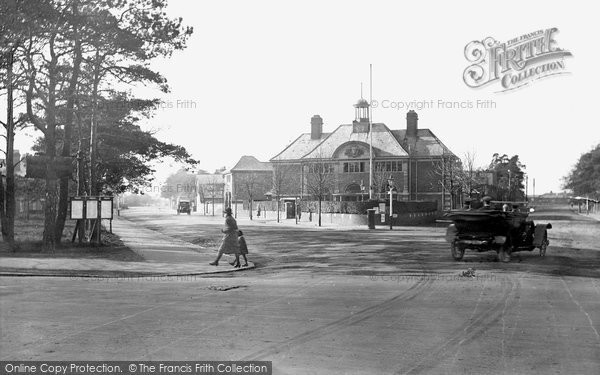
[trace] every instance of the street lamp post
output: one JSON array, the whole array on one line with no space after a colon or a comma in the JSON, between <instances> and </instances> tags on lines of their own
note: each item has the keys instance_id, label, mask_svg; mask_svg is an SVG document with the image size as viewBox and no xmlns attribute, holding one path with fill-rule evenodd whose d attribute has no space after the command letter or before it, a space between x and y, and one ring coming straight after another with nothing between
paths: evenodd
<instances>
[{"instance_id":1,"label":"street lamp post","mask_svg":"<svg viewBox=\"0 0 600 375\"><path fill-rule=\"evenodd\" d=\"M361 180L360 185L360 191L361 191L360 195L361 201L364 201L364 196L365 186L363 180Z\"/></svg>"},{"instance_id":2,"label":"street lamp post","mask_svg":"<svg viewBox=\"0 0 600 375\"><path fill-rule=\"evenodd\" d=\"M388 177L388 182L390 198L390 214L389 218L390 222L390 230L392 230L393 209L393 189L394 181L392 175L390 175L389 179Z\"/></svg>"}]
</instances>

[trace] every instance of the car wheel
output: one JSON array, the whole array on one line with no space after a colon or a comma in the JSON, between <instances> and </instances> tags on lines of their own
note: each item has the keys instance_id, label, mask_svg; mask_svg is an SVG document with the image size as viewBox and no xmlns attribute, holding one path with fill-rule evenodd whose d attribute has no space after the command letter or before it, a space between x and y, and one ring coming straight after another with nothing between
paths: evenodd
<instances>
[{"instance_id":1,"label":"car wheel","mask_svg":"<svg viewBox=\"0 0 600 375\"><path fill-rule=\"evenodd\" d=\"M510 262L511 258L511 254L513 247L512 242L513 242L511 237L507 236L506 242L502 245L499 252L498 253L498 260L502 262Z\"/></svg>"},{"instance_id":2,"label":"car wheel","mask_svg":"<svg viewBox=\"0 0 600 375\"><path fill-rule=\"evenodd\" d=\"M507 263L510 262L511 258L510 248L504 249L506 248L504 248L500 250L498 254L498 259L499 261Z\"/></svg>"},{"instance_id":3,"label":"car wheel","mask_svg":"<svg viewBox=\"0 0 600 375\"><path fill-rule=\"evenodd\" d=\"M465 252L465 248L459 245L457 240L455 240L451 242L451 253L454 260L459 261L463 258Z\"/></svg>"}]
</instances>

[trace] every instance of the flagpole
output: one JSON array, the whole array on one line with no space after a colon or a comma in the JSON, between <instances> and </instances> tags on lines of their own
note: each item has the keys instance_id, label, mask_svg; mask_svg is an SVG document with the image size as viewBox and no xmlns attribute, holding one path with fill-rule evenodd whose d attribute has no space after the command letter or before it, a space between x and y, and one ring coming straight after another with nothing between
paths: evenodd
<instances>
[{"instance_id":1,"label":"flagpole","mask_svg":"<svg viewBox=\"0 0 600 375\"><path fill-rule=\"evenodd\" d=\"M370 64L370 92L369 111L370 109L369 118L369 143L370 141L369 150L369 199L372 200L373 198L373 157L372 134L372 110L373 112L372 103L372 64Z\"/></svg>"}]
</instances>

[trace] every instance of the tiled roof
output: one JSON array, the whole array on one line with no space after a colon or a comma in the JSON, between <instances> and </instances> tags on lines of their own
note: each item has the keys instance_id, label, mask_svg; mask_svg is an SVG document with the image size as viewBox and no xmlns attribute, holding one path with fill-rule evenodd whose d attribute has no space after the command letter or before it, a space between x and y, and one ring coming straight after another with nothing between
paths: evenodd
<instances>
[{"instance_id":1,"label":"tiled roof","mask_svg":"<svg viewBox=\"0 0 600 375\"><path fill-rule=\"evenodd\" d=\"M272 166L267 162L261 162L253 156L244 155L246 156L242 156L238 162L230 171L272 171Z\"/></svg>"},{"instance_id":2,"label":"tiled roof","mask_svg":"<svg viewBox=\"0 0 600 375\"><path fill-rule=\"evenodd\" d=\"M326 138L332 133L322 133L321 138L317 139L312 139L310 133L304 133L299 136L296 140L289 145L281 152L277 155L271 159L271 161L284 160L296 160L300 159L305 155L311 151L317 146Z\"/></svg>"},{"instance_id":3,"label":"tiled roof","mask_svg":"<svg viewBox=\"0 0 600 375\"><path fill-rule=\"evenodd\" d=\"M305 155L306 158L313 158L317 157L326 158L332 158L336 150L342 145L348 142L360 142L369 144L369 132L353 132L353 124L347 125L341 125L332 133L315 149ZM392 134L385 124L379 123L373 124L373 151L375 156L407 156L407 153Z\"/></svg>"},{"instance_id":4,"label":"tiled roof","mask_svg":"<svg viewBox=\"0 0 600 375\"><path fill-rule=\"evenodd\" d=\"M393 130L392 133L398 141L403 145L404 149L409 150L409 144L410 148L411 156L423 157L430 156L454 155L433 133L430 129L418 129L417 137L416 139L406 138L406 129L402 130Z\"/></svg>"},{"instance_id":5,"label":"tiled roof","mask_svg":"<svg viewBox=\"0 0 600 375\"><path fill-rule=\"evenodd\" d=\"M435 157L454 154L428 129L418 129L416 138L406 138L406 129L398 130L390 130L384 123L373 123L373 151L375 157L401 157L408 156L409 148L411 156L422 157ZM274 162L281 160L299 160L305 158L332 158L339 147L349 142L356 142L369 144L369 133L363 132L353 132L353 124L345 124L340 126L331 133L323 133L320 139L313 140L310 133L305 133L300 136L280 153L270 160Z\"/></svg>"}]
</instances>

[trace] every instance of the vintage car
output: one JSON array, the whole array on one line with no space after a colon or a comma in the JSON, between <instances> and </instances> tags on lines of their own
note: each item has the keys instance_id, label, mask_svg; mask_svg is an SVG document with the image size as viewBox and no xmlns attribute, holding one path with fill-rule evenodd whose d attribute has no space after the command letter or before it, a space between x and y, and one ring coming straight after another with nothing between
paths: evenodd
<instances>
[{"instance_id":1,"label":"vintage car","mask_svg":"<svg viewBox=\"0 0 600 375\"><path fill-rule=\"evenodd\" d=\"M180 200L178 204L177 211L178 216L181 213L187 213L189 216L191 213L191 202L186 200Z\"/></svg>"},{"instance_id":2,"label":"vintage car","mask_svg":"<svg viewBox=\"0 0 600 375\"><path fill-rule=\"evenodd\" d=\"M497 252L499 261L510 262L510 254L519 251L532 251L538 247L540 256L545 256L546 250L549 244L547 229L552 228L551 224L536 224L528 218L530 212L525 203L507 202L495 202L489 208L453 210L444 215L453 222L447 229L446 239L450 244L451 255L457 261L462 259L466 249L480 252L493 250Z\"/></svg>"}]
</instances>

